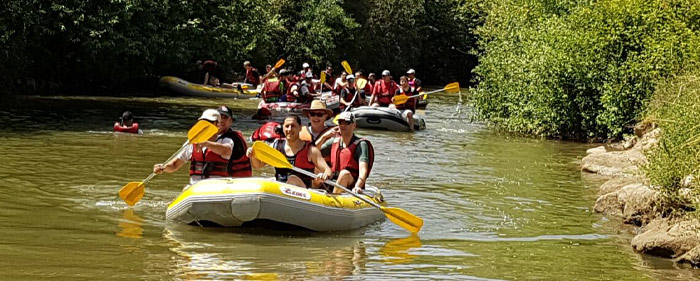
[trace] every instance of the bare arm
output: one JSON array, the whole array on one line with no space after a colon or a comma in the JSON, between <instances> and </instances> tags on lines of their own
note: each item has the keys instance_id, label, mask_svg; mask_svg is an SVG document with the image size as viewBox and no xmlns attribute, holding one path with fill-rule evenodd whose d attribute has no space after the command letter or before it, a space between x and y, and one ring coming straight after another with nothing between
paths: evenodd
<instances>
[{"instance_id":1,"label":"bare arm","mask_svg":"<svg viewBox=\"0 0 700 281\"><path fill-rule=\"evenodd\" d=\"M369 166L368 162L360 162L359 165L359 173L358 178L355 183L355 188L354 186L353 191L357 192L357 189L362 189L361 187L365 184L368 174L368 170Z\"/></svg>"},{"instance_id":2,"label":"bare arm","mask_svg":"<svg viewBox=\"0 0 700 281\"><path fill-rule=\"evenodd\" d=\"M186 162L178 158L175 158L169 162L164 165L162 164L155 164L154 167L153 172L157 174L162 174L163 172L170 173L176 172L176 171Z\"/></svg>"},{"instance_id":3,"label":"bare arm","mask_svg":"<svg viewBox=\"0 0 700 281\"><path fill-rule=\"evenodd\" d=\"M324 171L321 173L319 173L318 177L314 181L318 184L332 177L332 172L331 168L327 164L325 160L324 160L320 151L317 147L311 145L310 149L310 153L309 157L314 164L317 170Z\"/></svg>"},{"instance_id":4,"label":"bare arm","mask_svg":"<svg viewBox=\"0 0 700 281\"><path fill-rule=\"evenodd\" d=\"M221 143L209 141L207 141L197 144L201 146L201 147L205 147L215 153L223 157L228 156L230 157L232 153L232 144L225 143Z\"/></svg>"}]
</instances>

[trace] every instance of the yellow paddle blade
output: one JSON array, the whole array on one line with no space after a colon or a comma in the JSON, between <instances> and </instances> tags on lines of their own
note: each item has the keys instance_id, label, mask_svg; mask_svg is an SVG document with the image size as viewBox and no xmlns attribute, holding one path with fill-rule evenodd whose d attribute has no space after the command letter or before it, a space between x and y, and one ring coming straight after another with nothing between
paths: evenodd
<instances>
[{"instance_id":1,"label":"yellow paddle blade","mask_svg":"<svg viewBox=\"0 0 700 281\"><path fill-rule=\"evenodd\" d=\"M352 72L352 70L348 62L346 61L342 61L341 64L344 69L348 75L354 74Z\"/></svg>"},{"instance_id":2,"label":"yellow paddle blade","mask_svg":"<svg viewBox=\"0 0 700 281\"><path fill-rule=\"evenodd\" d=\"M404 210L399 208L389 207L383 207L382 209L389 220L400 226L405 229L413 233L417 233L422 228L423 224L423 220L420 218Z\"/></svg>"},{"instance_id":3,"label":"yellow paddle blade","mask_svg":"<svg viewBox=\"0 0 700 281\"><path fill-rule=\"evenodd\" d=\"M218 128L213 124L205 120L199 120L188 132L188 139L190 143L200 143L208 140L218 132Z\"/></svg>"},{"instance_id":4,"label":"yellow paddle blade","mask_svg":"<svg viewBox=\"0 0 700 281\"><path fill-rule=\"evenodd\" d=\"M444 89L446 92L451 93L459 92L460 90L460 86L458 82L454 82L445 86ZM426 96L427 98L427 95Z\"/></svg>"},{"instance_id":5,"label":"yellow paddle blade","mask_svg":"<svg viewBox=\"0 0 700 281\"><path fill-rule=\"evenodd\" d=\"M340 114L339 114L335 116L332 122L336 125L338 125L338 122Z\"/></svg>"},{"instance_id":6,"label":"yellow paddle blade","mask_svg":"<svg viewBox=\"0 0 700 281\"><path fill-rule=\"evenodd\" d=\"M274 68L278 68L282 66L285 62L285 60L284 59L280 59L274 66Z\"/></svg>"},{"instance_id":7,"label":"yellow paddle blade","mask_svg":"<svg viewBox=\"0 0 700 281\"><path fill-rule=\"evenodd\" d=\"M252 147L254 151L254 156L258 159L267 164L274 167L281 168L285 168L292 169L293 167L287 160L285 156L279 151L275 149L260 141L256 141Z\"/></svg>"},{"instance_id":8,"label":"yellow paddle blade","mask_svg":"<svg viewBox=\"0 0 700 281\"><path fill-rule=\"evenodd\" d=\"M120 198L124 200L129 206L135 205L144 195L145 190L145 186L143 182L130 182L122 188L119 192Z\"/></svg>"},{"instance_id":9,"label":"yellow paddle blade","mask_svg":"<svg viewBox=\"0 0 700 281\"><path fill-rule=\"evenodd\" d=\"M403 104L407 102L409 98L407 95L403 94L401 95L394 96L394 103L395 105L399 105Z\"/></svg>"},{"instance_id":10,"label":"yellow paddle blade","mask_svg":"<svg viewBox=\"0 0 700 281\"><path fill-rule=\"evenodd\" d=\"M320 84L321 84L325 83L326 79L326 73L325 71L321 71L320 78Z\"/></svg>"},{"instance_id":11,"label":"yellow paddle blade","mask_svg":"<svg viewBox=\"0 0 700 281\"><path fill-rule=\"evenodd\" d=\"M369 81L363 78L359 78L356 83L357 87L357 89L364 89L366 85L368 82Z\"/></svg>"},{"instance_id":12,"label":"yellow paddle blade","mask_svg":"<svg viewBox=\"0 0 700 281\"><path fill-rule=\"evenodd\" d=\"M422 97L423 100L427 100L428 98L428 94L427 94L423 96ZM424 92L419 93L421 94Z\"/></svg>"}]
</instances>

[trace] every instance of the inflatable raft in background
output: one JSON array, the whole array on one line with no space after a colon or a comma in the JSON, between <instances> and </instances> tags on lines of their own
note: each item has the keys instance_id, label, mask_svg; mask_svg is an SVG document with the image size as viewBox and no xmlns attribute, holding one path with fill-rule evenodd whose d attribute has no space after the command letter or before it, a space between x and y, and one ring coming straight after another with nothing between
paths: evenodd
<instances>
[{"instance_id":1,"label":"inflatable raft in background","mask_svg":"<svg viewBox=\"0 0 700 281\"><path fill-rule=\"evenodd\" d=\"M394 131L410 131L408 123L403 117L400 110L394 108L361 106L363 107L353 108L351 111L355 117L355 122L358 128L376 129ZM414 130L420 130L425 129L425 122L423 117L414 114Z\"/></svg>"},{"instance_id":2,"label":"inflatable raft in background","mask_svg":"<svg viewBox=\"0 0 700 281\"><path fill-rule=\"evenodd\" d=\"M276 115L275 112L279 114L286 112L292 112L301 113L303 109L307 109L310 108L310 103L283 102L274 102L268 103L263 100L259 103L258 108L265 108L273 112L273 115ZM321 97L316 99L320 100L325 103L327 108L333 110L339 108L339 96L333 96L330 91L328 92L324 92Z\"/></svg>"},{"instance_id":3,"label":"inflatable raft in background","mask_svg":"<svg viewBox=\"0 0 700 281\"><path fill-rule=\"evenodd\" d=\"M203 180L187 188L170 203L166 212L166 220L177 223L207 226L213 224L226 227L239 227L255 221L268 221L300 227L315 231L336 231L356 229L381 220L386 216L382 211L349 194L329 194L320 190L303 188L263 178L222 178ZM379 190L367 187L363 196L381 205L385 205Z\"/></svg>"},{"instance_id":4,"label":"inflatable raft in background","mask_svg":"<svg viewBox=\"0 0 700 281\"><path fill-rule=\"evenodd\" d=\"M233 83L234 88L224 88L192 83L180 78L169 76L165 76L160 79L161 86L165 87L180 94L192 96L222 98L249 98L254 97L257 93L252 84L238 83ZM240 85L249 87L250 91L246 90L241 91L236 88Z\"/></svg>"}]
</instances>

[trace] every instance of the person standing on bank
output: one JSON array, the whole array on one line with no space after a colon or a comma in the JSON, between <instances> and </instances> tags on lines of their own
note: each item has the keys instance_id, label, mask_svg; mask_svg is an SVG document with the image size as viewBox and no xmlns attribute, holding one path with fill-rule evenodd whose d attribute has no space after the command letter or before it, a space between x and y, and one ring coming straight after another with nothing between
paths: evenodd
<instances>
[{"instance_id":1,"label":"person standing on bank","mask_svg":"<svg viewBox=\"0 0 700 281\"><path fill-rule=\"evenodd\" d=\"M362 193L364 189L366 181L372 169L374 157L374 152L372 144L367 140L354 135L355 124L353 112L341 112L338 118L338 127L328 131L323 135L333 136L339 133L340 136L334 137L325 142L321 147L321 153L325 156L330 156L333 178L337 180L337 183L346 187L356 193ZM333 193L341 193L342 189L334 188Z\"/></svg>"},{"instance_id":2,"label":"person standing on bank","mask_svg":"<svg viewBox=\"0 0 700 281\"><path fill-rule=\"evenodd\" d=\"M247 146L242 136L239 132L233 131L230 127L234 118L229 108L223 105L219 110L211 109L205 110L199 120L206 120L215 124L219 129L218 133L207 141L197 144L192 144L187 147L174 159L164 165L160 164L155 164L153 172L157 174L166 173L173 173L180 169L186 161L190 161L190 184L194 184L203 179L221 177L248 177L252 176L252 170L249 161L244 152ZM238 146L234 152L234 146Z\"/></svg>"}]
</instances>

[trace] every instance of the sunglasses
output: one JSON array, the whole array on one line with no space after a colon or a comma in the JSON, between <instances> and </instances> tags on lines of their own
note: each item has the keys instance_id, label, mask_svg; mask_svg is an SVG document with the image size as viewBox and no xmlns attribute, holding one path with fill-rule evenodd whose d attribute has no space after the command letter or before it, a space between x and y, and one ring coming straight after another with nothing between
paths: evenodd
<instances>
[{"instance_id":1,"label":"sunglasses","mask_svg":"<svg viewBox=\"0 0 700 281\"><path fill-rule=\"evenodd\" d=\"M325 112L309 112L309 116L312 117L322 117L326 115Z\"/></svg>"},{"instance_id":2,"label":"sunglasses","mask_svg":"<svg viewBox=\"0 0 700 281\"><path fill-rule=\"evenodd\" d=\"M338 120L338 125L348 125L353 124L353 122L344 120Z\"/></svg>"},{"instance_id":3,"label":"sunglasses","mask_svg":"<svg viewBox=\"0 0 700 281\"><path fill-rule=\"evenodd\" d=\"M221 119L223 120L227 120L231 118L230 117L226 115L221 115Z\"/></svg>"}]
</instances>

